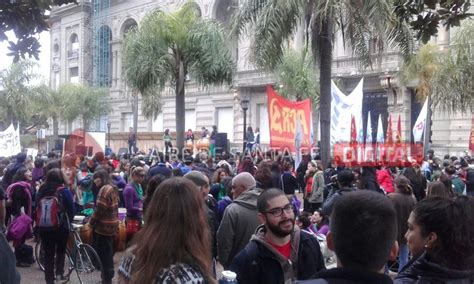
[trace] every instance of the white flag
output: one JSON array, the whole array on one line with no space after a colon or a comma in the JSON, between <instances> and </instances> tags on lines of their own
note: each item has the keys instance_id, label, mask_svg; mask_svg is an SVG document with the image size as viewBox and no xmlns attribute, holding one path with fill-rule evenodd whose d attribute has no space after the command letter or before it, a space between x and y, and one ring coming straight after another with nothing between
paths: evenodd
<instances>
[{"instance_id":1,"label":"white flag","mask_svg":"<svg viewBox=\"0 0 474 284\"><path fill-rule=\"evenodd\" d=\"M421 142L423 133L425 128L427 112L428 104L428 98L427 98L422 108L413 128L414 143L415 142Z\"/></svg>"},{"instance_id":2,"label":"white flag","mask_svg":"<svg viewBox=\"0 0 474 284\"><path fill-rule=\"evenodd\" d=\"M367 123L366 134L366 144L369 143L369 144L373 142L372 131L371 118L371 114L369 110L368 115Z\"/></svg>"},{"instance_id":3,"label":"white flag","mask_svg":"<svg viewBox=\"0 0 474 284\"><path fill-rule=\"evenodd\" d=\"M380 113L378 119L377 133L376 142L379 143L383 143L384 141L384 135L382 121Z\"/></svg>"}]
</instances>

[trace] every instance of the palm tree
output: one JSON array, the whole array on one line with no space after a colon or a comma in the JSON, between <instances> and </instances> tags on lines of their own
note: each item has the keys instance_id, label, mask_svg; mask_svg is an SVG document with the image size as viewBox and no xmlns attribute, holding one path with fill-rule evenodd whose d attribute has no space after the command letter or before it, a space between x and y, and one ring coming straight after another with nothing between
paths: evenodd
<instances>
[{"instance_id":1,"label":"palm tree","mask_svg":"<svg viewBox=\"0 0 474 284\"><path fill-rule=\"evenodd\" d=\"M58 96L61 98L66 98L70 101L65 104L62 117L67 120L71 121L77 118L81 118L83 125L83 131L86 132L92 122L108 112L108 108L105 102L107 95L107 89L103 88L94 88L87 86L72 83L68 83L60 86L58 90Z\"/></svg>"},{"instance_id":2,"label":"palm tree","mask_svg":"<svg viewBox=\"0 0 474 284\"><path fill-rule=\"evenodd\" d=\"M65 117L64 114L67 108L67 104L72 102L72 100L63 96L63 93L53 90L46 85L42 85L37 88L37 92L33 99L33 109L35 114L49 118L52 120L53 135L56 136L59 134L59 119Z\"/></svg>"},{"instance_id":3,"label":"palm tree","mask_svg":"<svg viewBox=\"0 0 474 284\"><path fill-rule=\"evenodd\" d=\"M22 127L26 127L31 116L31 99L36 89L30 85L31 81L38 77L36 73L33 70L35 63L31 61L20 61L13 64L7 69L0 71L0 123L5 127L11 123L15 124L20 123Z\"/></svg>"},{"instance_id":4,"label":"palm tree","mask_svg":"<svg viewBox=\"0 0 474 284\"><path fill-rule=\"evenodd\" d=\"M313 66L313 61L307 55L307 48L300 52L294 50L288 49L284 51L281 62L278 63L275 68L276 86L279 94L287 98L294 97L298 101L309 98L313 103L313 108L318 104L319 96L319 83L316 77Z\"/></svg>"},{"instance_id":5,"label":"palm tree","mask_svg":"<svg viewBox=\"0 0 474 284\"><path fill-rule=\"evenodd\" d=\"M326 0L322 1L310 0L247 0L242 2L240 7L235 16L234 32L239 33L246 31L251 31L252 38L251 47L251 58L256 65L271 71L281 60L284 48L288 39L291 39L302 20L307 44L311 47L313 58L319 67L320 97L321 147L321 156L325 165L330 161L331 71L334 34L340 30L346 43L352 47L356 55L360 56L361 66L371 66L371 58L369 50L368 39L377 38L379 45L379 50L383 50L384 43L397 43L405 55L410 54L412 46L412 37L406 23L400 23L392 13L393 7L391 1L368 0L364 1L344 0Z\"/></svg>"},{"instance_id":6,"label":"palm tree","mask_svg":"<svg viewBox=\"0 0 474 284\"><path fill-rule=\"evenodd\" d=\"M235 69L235 65L226 46L226 40L221 26L210 20L201 19L193 5L185 5L174 13L167 14L161 11L154 11L147 15L138 29L129 33L125 42L124 55L125 77L130 86L141 93L143 97L157 96L165 87L167 83L173 84L175 89L176 143L179 149L184 148L185 117L185 85L186 77L189 73L192 79L202 85L231 83Z\"/></svg>"}]
</instances>

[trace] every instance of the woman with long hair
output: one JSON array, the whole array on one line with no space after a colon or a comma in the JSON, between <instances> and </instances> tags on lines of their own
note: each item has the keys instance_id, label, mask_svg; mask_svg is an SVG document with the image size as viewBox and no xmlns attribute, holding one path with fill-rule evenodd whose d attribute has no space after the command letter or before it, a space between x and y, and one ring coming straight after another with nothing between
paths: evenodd
<instances>
[{"instance_id":1,"label":"woman with long hair","mask_svg":"<svg viewBox=\"0 0 474 284\"><path fill-rule=\"evenodd\" d=\"M405 176L401 175L394 180L395 186L395 192L388 194L388 196L392 202L394 206L397 213L397 218L398 230L397 241L399 245L399 258L398 271L400 272L403 267L408 263L408 250L407 241L405 237L405 233L408 228L407 222L410 214L414 207L416 203L416 199L413 195L413 191L410 185L410 182Z\"/></svg>"},{"instance_id":2,"label":"woman with long hair","mask_svg":"<svg viewBox=\"0 0 474 284\"><path fill-rule=\"evenodd\" d=\"M308 212L312 210L311 209L310 204L308 200L309 196L311 196L313 181L313 177L316 173L317 169L317 166L315 161L309 161L307 165L307 169L304 176L305 186L305 188L303 192L304 210L304 211Z\"/></svg>"},{"instance_id":3,"label":"woman with long hair","mask_svg":"<svg viewBox=\"0 0 474 284\"><path fill-rule=\"evenodd\" d=\"M117 188L113 184L109 172L104 169L98 169L93 176L93 182L96 187L100 189L97 196L94 212L90 220L90 224L93 229L93 245L101 260L103 268L102 275L102 283L106 284L111 283L114 276L114 265L113 261L114 249L114 238L117 232L119 223L118 214L118 209L119 197Z\"/></svg>"},{"instance_id":4,"label":"woman with long hair","mask_svg":"<svg viewBox=\"0 0 474 284\"><path fill-rule=\"evenodd\" d=\"M408 220L408 228L406 235L408 246L413 256L411 263L397 275L394 283L473 283L474 277L474 200L463 195L454 199L439 197L427 198L417 203Z\"/></svg>"},{"instance_id":5,"label":"woman with long hair","mask_svg":"<svg viewBox=\"0 0 474 284\"><path fill-rule=\"evenodd\" d=\"M451 187L446 186L446 184L441 181L436 181L428 183L427 192L427 197L439 196L449 198L454 198L455 194Z\"/></svg>"},{"instance_id":6,"label":"woman with long hair","mask_svg":"<svg viewBox=\"0 0 474 284\"><path fill-rule=\"evenodd\" d=\"M63 276L64 272L64 265L67 242L69 238L69 220L72 220L74 216L74 205L71 191L66 186L66 179L63 172L58 167L47 171L45 181L39 188L37 195L36 207L38 211L38 215L42 209L42 199L50 197L57 197L59 207L64 208L64 212L60 212L60 222L59 227L54 229L38 227L40 237L45 254L45 277L46 283L55 283L55 277L54 273L56 270L56 280L60 281L67 279Z\"/></svg>"},{"instance_id":7,"label":"woman with long hair","mask_svg":"<svg viewBox=\"0 0 474 284\"><path fill-rule=\"evenodd\" d=\"M222 182L228 175L225 169L221 168L220 168L215 171L212 179L212 183L213 183L210 190L210 194L218 201L224 199L226 195L226 193L224 185Z\"/></svg>"},{"instance_id":8,"label":"woman with long hair","mask_svg":"<svg viewBox=\"0 0 474 284\"><path fill-rule=\"evenodd\" d=\"M313 224L316 225L316 232L314 233L326 236L329 231L329 220L328 216L323 213L321 209L316 209L310 219Z\"/></svg>"},{"instance_id":9,"label":"woman with long hair","mask_svg":"<svg viewBox=\"0 0 474 284\"><path fill-rule=\"evenodd\" d=\"M144 192L141 184L145 178L145 170L141 167L133 167L131 174L131 181L125 187L124 192L123 190L125 207L127 211L126 215L127 237L128 241L141 227L143 212L143 208Z\"/></svg>"},{"instance_id":10,"label":"woman with long hair","mask_svg":"<svg viewBox=\"0 0 474 284\"><path fill-rule=\"evenodd\" d=\"M426 195L425 190L427 185L427 181L425 177L423 176L419 167L416 163L413 167L408 167L404 169L403 174L405 177L409 179L411 187L412 187L413 191L413 193L418 201L422 200Z\"/></svg>"},{"instance_id":11,"label":"woman with long hair","mask_svg":"<svg viewBox=\"0 0 474 284\"><path fill-rule=\"evenodd\" d=\"M191 181L180 177L175 177L166 180L161 183L154 193L145 217L145 227L135 236L134 244L126 253L119 266L119 283L215 283L212 273L210 239L209 228L201 193Z\"/></svg>"},{"instance_id":12,"label":"woman with long hair","mask_svg":"<svg viewBox=\"0 0 474 284\"><path fill-rule=\"evenodd\" d=\"M155 175L149 179L145 190L145 195L143 203L143 216L145 216L146 212L146 210L151 201L153 195L155 191L158 187L166 178L166 177L160 174Z\"/></svg>"}]
</instances>

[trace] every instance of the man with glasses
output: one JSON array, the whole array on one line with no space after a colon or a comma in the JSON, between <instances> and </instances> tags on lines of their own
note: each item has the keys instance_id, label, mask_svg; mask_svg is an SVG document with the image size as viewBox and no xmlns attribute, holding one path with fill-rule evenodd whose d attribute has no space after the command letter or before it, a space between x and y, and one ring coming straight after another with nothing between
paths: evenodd
<instances>
[{"instance_id":1,"label":"man with glasses","mask_svg":"<svg viewBox=\"0 0 474 284\"><path fill-rule=\"evenodd\" d=\"M257 202L258 216L263 225L258 227L249 244L235 257L230 269L237 273L237 279L239 283L291 283L296 280L304 280L314 278L318 272L325 269L324 261L317 239L308 233L300 230L295 225L295 217L293 211L293 207L283 191L276 189L269 189L260 195Z\"/></svg>"}]
</instances>

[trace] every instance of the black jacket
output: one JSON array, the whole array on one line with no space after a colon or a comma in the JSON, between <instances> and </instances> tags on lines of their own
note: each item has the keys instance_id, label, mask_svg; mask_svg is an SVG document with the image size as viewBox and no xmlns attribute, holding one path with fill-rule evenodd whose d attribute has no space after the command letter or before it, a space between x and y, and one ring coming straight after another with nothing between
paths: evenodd
<instances>
[{"instance_id":1,"label":"black jacket","mask_svg":"<svg viewBox=\"0 0 474 284\"><path fill-rule=\"evenodd\" d=\"M399 273L399 274L395 279L394 283L399 284L424 284L432 283L443 284L441 283L450 284L470 284L474 283L474 269L465 271L455 270L444 267L430 261L426 253L421 256L409 266Z\"/></svg>"},{"instance_id":2,"label":"black jacket","mask_svg":"<svg viewBox=\"0 0 474 284\"><path fill-rule=\"evenodd\" d=\"M349 268L334 268L318 273L317 279L295 282L298 284L389 284L393 283L392 279L387 275L374 272L367 271L363 271Z\"/></svg>"},{"instance_id":3,"label":"black jacket","mask_svg":"<svg viewBox=\"0 0 474 284\"><path fill-rule=\"evenodd\" d=\"M329 216L331 215L333 207L336 201L346 192L350 192L355 191L355 189L350 187L342 187L341 189L337 189L332 195L328 196L328 197L324 203L322 208L324 215Z\"/></svg>"},{"instance_id":4,"label":"black jacket","mask_svg":"<svg viewBox=\"0 0 474 284\"><path fill-rule=\"evenodd\" d=\"M239 284L259 283L273 283L271 284L285 283L285 280L304 280L314 278L318 272L325 269L324 261L320 249L318 241L315 237L306 232L296 229L293 234L292 239L292 250L290 260L287 260L277 252L265 241L264 237L265 229L262 225L257 228L257 232L252 238L250 242L234 259L229 269L237 273L237 279Z\"/></svg>"}]
</instances>

